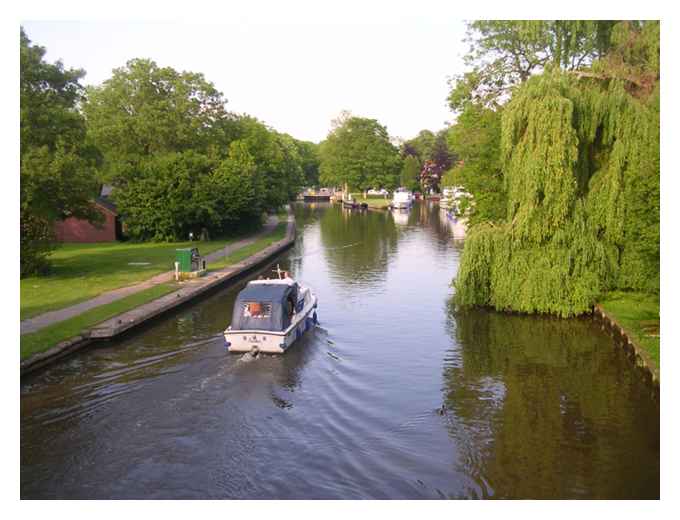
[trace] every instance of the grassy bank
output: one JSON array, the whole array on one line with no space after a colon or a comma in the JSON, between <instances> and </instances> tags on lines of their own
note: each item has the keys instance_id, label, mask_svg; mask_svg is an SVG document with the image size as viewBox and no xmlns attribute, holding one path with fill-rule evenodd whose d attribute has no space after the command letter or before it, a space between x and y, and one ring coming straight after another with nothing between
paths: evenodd
<instances>
[{"instance_id":1,"label":"grassy bank","mask_svg":"<svg viewBox=\"0 0 680 520\"><path fill-rule=\"evenodd\" d=\"M207 265L208 270L217 270L229 266L242 260L264 249L275 242L276 242L286 237L287 222L280 222L272 232L261 238L252 244L239 249L233 252L229 255Z\"/></svg>"},{"instance_id":2,"label":"grassy bank","mask_svg":"<svg viewBox=\"0 0 680 520\"><path fill-rule=\"evenodd\" d=\"M390 196L386 198L382 195L368 195L365 199L362 192L352 193L352 198L358 202L365 203L370 207L379 209L383 209L388 207L392 200Z\"/></svg>"},{"instance_id":3,"label":"grassy bank","mask_svg":"<svg viewBox=\"0 0 680 520\"><path fill-rule=\"evenodd\" d=\"M120 243L64 244L52 254L51 260L53 267L52 272L46 276L24 278L20 282L20 316L21 320L75 304L90 299L108 291L140 282L159 274L173 269L176 248L198 247L201 254L205 255L243 238L243 235L228 239L202 242L150 243Z\"/></svg>"},{"instance_id":4,"label":"grassy bank","mask_svg":"<svg viewBox=\"0 0 680 520\"><path fill-rule=\"evenodd\" d=\"M82 331L87 329L98 323L151 301L177 289L178 285L171 283L158 285L108 304L97 307L75 317L44 328L34 333L25 334L20 336L20 345L21 359L24 359L35 353L44 351L67 339L80 335Z\"/></svg>"},{"instance_id":5,"label":"grassy bank","mask_svg":"<svg viewBox=\"0 0 680 520\"><path fill-rule=\"evenodd\" d=\"M20 336L21 348L21 358L25 359L35 353L45 351L62 341L80 335L82 331L110 318L144 304L178 289L179 285L172 283L164 283L105 305L100 306L75 317L44 328L34 333L25 334ZM227 257L208 265L209 269L219 269L238 262L260 251L275 242L284 238L286 234L287 223L283 222L278 224L274 230L250 245L241 248L235 251ZM174 244L171 250L174 258Z\"/></svg>"},{"instance_id":6,"label":"grassy bank","mask_svg":"<svg viewBox=\"0 0 680 520\"><path fill-rule=\"evenodd\" d=\"M660 365L660 329L659 300L658 296L633 292L617 292L608 293L603 300L599 302L604 311L620 324L636 344L647 351L656 364L657 370Z\"/></svg>"}]
</instances>

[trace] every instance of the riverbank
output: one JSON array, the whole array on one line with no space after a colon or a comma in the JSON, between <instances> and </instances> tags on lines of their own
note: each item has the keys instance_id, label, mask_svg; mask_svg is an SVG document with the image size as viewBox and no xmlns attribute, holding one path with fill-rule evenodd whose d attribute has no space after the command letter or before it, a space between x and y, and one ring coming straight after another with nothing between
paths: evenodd
<instances>
[{"instance_id":1,"label":"riverbank","mask_svg":"<svg viewBox=\"0 0 680 520\"><path fill-rule=\"evenodd\" d=\"M369 208L376 209L387 209L390 204L391 204L392 200L391 198L386 198L383 196L378 195L376 196L368 196L364 198L363 193L359 192L360 193L352 193L351 195L354 200L360 203L366 203Z\"/></svg>"},{"instance_id":2,"label":"riverbank","mask_svg":"<svg viewBox=\"0 0 680 520\"><path fill-rule=\"evenodd\" d=\"M136 327L225 283L237 280L242 275L261 265L293 244L295 240L295 220L291 213L286 223L281 223L269 234L253 243L232 252L219 263L211 263L208 274L203 277L180 283L173 282L160 285L87 312L81 315L44 328L40 331L21 335L21 374L25 374L84 347L96 340L113 338Z\"/></svg>"},{"instance_id":3,"label":"riverbank","mask_svg":"<svg viewBox=\"0 0 680 520\"><path fill-rule=\"evenodd\" d=\"M660 372L660 308L658 296L641 293L616 291L607 294L594 308L596 316L608 323L610 328L634 354L638 366L645 367L651 373L653 380L658 383Z\"/></svg>"}]
</instances>

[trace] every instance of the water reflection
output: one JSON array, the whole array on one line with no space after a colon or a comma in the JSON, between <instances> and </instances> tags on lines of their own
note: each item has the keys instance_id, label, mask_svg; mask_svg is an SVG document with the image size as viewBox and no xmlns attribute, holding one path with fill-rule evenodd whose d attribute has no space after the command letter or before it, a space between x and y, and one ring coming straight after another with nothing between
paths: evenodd
<instances>
[{"instance_id":1,"label":"water reflection","mask_svg":"<svg viewBox=\"0 0 680 520\"><path fill-rule=\"evenodd\" d=\"M444 396L450 434L464 454L460 463L476 480L489 496L516 498L523 497L546 498L654 498L659 496L659 406L649 402L649 392L622 353L589 321L509 316L483 310L457 312L449 305L448 329L456 345L448 352L444 368Z\"/></svg>"},{"instance_id":2,"label":"water reflection","mask_svg":"<svg viewBox=\"0 0 680 520\"><path fill-rule=\"evenodd\" d=\"M328 265L330 274L337 283L338 290L345 291L358 287L369 289L385 282L388 262L397 252L398 235L394 222L388 213L368 212L357 212L343 209L325 212L320 220L321 241L323 245L323 254Z\"/></svg>"},{"instance_id":3,"label":"water reflection","mask_svg":"<svg viewBox=\"0 0 680 520\"><path fill-rule=\"evenodd\" d=\"M294 247L275 261L318 292L321 326L297 342L285 355L252 357L226 354L221 332L230 322L234 298L246 280L166 316L125 339L82 352L21 383L21 498L312 498L341 499L507 497L535 498L652 497L659 495L659 407L611 340L587 320L565 321L508 316L480 311L456 314L447 304L461 248L441 218L436 204L420 203L413 206L405 225L397 225L390 213L344 213L338 206L296 205L298 237Z\"/></svg>"}]
</instances>

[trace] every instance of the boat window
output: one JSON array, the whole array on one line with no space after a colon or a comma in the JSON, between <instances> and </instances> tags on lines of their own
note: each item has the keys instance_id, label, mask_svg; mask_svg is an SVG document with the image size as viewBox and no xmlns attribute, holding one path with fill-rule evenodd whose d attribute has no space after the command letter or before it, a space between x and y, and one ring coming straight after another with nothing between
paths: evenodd
<instances>
[{"instance_id":1,"label":"boat window","mask_svg":"<svg viewBox=\"0 0 680 520\"><path fill-rule=\"evenodd\" d=\"M272 306L270 302L246 302L243 306L243 316L253 318L267 318L271 317L271 312Z\"/></svg>"}]
</instances>

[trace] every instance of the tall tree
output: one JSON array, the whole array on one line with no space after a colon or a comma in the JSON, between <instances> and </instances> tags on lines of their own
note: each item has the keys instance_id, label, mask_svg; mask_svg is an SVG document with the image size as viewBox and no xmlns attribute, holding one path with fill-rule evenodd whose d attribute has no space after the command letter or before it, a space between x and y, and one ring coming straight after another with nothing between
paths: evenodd
<instances>
[{"instance_id":1,"label":"tall tree","mask_svg":"<svg viewBox=\"0 0 680 520\"><path fill-rule=\"evenodd\" d=\"M412 191L416 191L419 186L419 178L420 166L417 158L409 154L404 160L400 178L400 185Z\"/></svg>"},{"instance_id":2,"label":"tall tree","mask_svg":"<svg viewBox=\"0 0 680 520\"><path fill-rule=\"evenodd\" d=\"M169 67L159 67L154 61L143 59L132 59L124 67L113 70L113 76L100 86L89 88L84 111L92 138L104 156L105 176L116 184L118 180L134 174L136 165L150 156L166 153L187 151L206 152L211 146L222 145L233 137L234 117L225 110L225 100L220 92L199 73L187 72L178 72Z\"/></svg>"},{"instance_id":3,"label":"tall tree","mask_svg":"<svg viewBox=\"0 0 680 520\"><path fill-rule=\"evenodd\" d=\"M474 205L470 210L469 225L490 221L495 222L502 221L506 214L507 202L500 157L501 129L501 109L494 110L471 104L458 117L456 122L449 131L448 136L450 148L455 149L460 158L460 162L446 173L441 181L443 186L462 186L474 197Z\"/></svg>"},{"instance_id":4,"label":"tall tree","mask_svg":"<svg viewBox=\"0 0 680 520\"><path fill-rule=\"evenodd\" d=\"M508 200L506 220L496 225L481 224L472 229L467 239L456 283L456 298L460 304L477 304L528 312L550 312L565 316L587 312L601 293L614 287L659 290L658 226L659 162L659 22L639 24L620 22L612 32L612 50L586 70L571 72L554 68L528 79L514 93L502 115L501 160Z\"/></svg>"},{"instance_id":5,"label":"tall tree","mask_svg":"<svg viewBox=\"0 0 680 520\"><path fill-rule=\"evenodd\" d=\"M84 92L79 82L85 73L81 70L65 69L61 61L51 64L44 60L45 48L31 43L22 27L20 33L20 211L21 233L21 276L39 272L48 267L47 258L54 246L53 225L56 220L74 216L97 222L102 219L91 204L97 185L93 172L97 157L96 150L86 144L85 122L78 110Z\"/></svg>"},{"instance_id":6,"label":"tall tree","mask_svg":"<svg viewBox=\"0 0 680 520\"><path fill-rule=\"evenodd\" d=\"M550 65L568 70L574 70L590 64L609 49L611 31L615 22L611 21L555 20L479 20L468 23L466 39L470 44L470 48L464 60L470 71L453 78L449 102L454 111L461 111L466 103L471 100L489 107L496 106L508 98L511 88L527 80L531 74L540 72Z\"/></svg>"},{"instance_id":7,"label":"tall tree","mask_svg":"<svg viewBox=\"0 0 680 520\"><path fill-rule=\"evenodd\" d=\"M302 168L302 159L299 154L295 140L288 135L280 134L269 128L254 118L246 116L239 119L238 124L238 138L242 141L253 158L258 172L262 179L264 191L262 193L264 209L271 210L279 207L295 197L304 181L304 174Z\"/></svg>"},{"instance_id":8,"label":"tall tree","mask_svg":"<svg viewBox=\"0 0 680 520\"><path fill-rule=\"evenodd\" d=\"M319 170L320 160L319 156L318 145L312 142L295 140L295 142L300 159L303 176L305 186L319 186Z\"/></svg>"},{"instance_id":9,"label":"tall tree","mask_svg":"<svg viewBox=\"0 0 680 520\"><path fill-rule=\"evenodd\" d=\"M392 188L396 187L401 167L401 161L398 150L390 141L386 128L376 120L357 117L348 117L333 129L320 147L320 180L322 184L330 186L342 186L347 184L350 190L364 190L381 187Z\"/></svg>"}]
</instances>

